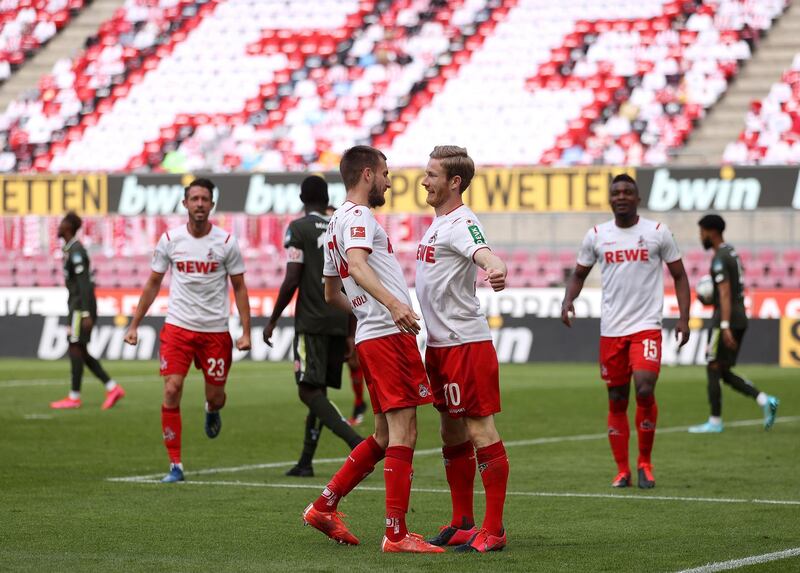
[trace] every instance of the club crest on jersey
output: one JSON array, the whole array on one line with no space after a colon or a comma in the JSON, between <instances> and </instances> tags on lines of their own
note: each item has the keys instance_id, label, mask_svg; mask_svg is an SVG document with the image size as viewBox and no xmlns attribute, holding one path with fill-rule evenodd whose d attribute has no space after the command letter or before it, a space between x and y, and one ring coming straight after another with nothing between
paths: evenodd
<instances>
[{"instance_id":1,"label":"club crest on jersey","mask_svg":"<svg viewBox=\"0 0 800 573\"><path fill-rule=\"evenodd\" d=\"M429 396L430 392L427 387L423 384L419 384L418 390L420 398L425 398Z\"/></svg>"},{"instance_id":2,"label":"club crest on jersey","mask_svg":"<svg viewBox=\"0 0 800 573\"><path fill-rule=\"evenodd\" d=\"M351 238L366 238L366 232L365 227L362 226L350 227L350 234Z\"/></svg>"}]
</instances>

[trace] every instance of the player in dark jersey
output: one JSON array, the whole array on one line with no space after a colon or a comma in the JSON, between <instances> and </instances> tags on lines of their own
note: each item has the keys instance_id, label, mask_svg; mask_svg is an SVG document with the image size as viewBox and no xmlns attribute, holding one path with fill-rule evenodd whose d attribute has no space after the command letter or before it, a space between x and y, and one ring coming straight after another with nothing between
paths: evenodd
<instances>
[{"instance_id":1,"label":"player in dark jersey","mask_svg":"<svg viewBox=\"0 0 800 573\"><path fill-rule=\"evenodd\" d=\"M735 374L731 369L735 366L739 350L748 325L744 302L743 268L739 256L731 245L724 242L725 221L719 215L709 214L699 220L701 242L706 250L713 249L714 255L711 262L710 273L714 286L713 302L714 310L707 348L707 362L708 396L711 408L711 415L706 423L688 428L690 433L718 433L722 431L721 405L722 401L720 379L737 391L755 399L764 410L764 428L768 430L774 423L779 402L777 398L760 391L749 381Z\"/></svg>"},{"instance_id":2,"label":"player in dark jersey","mask_svg":"<svg viewBox=\"0 0 800 573\"><path fill-rule=\"evenodd\" d=\"M69 212L61 221L58 228L58 236L66 242L63 247L64 259L63 271L68 292L68 314L70 322L68 329L69 344L68 353L71 364L71 388L68 396L62 400L51 402L50 407L54 409L75 409L81 406L81 388L84 365L105 385L106 397L101 408L105 410L111 407L126 394L121 386L110 378L97 359L90 355L87 348L93 326L97 318L97 306L88 254L76 235L82 224L81 218L75 212Z\"/></svg>"},{"instance_id":3,"label":"player in dark jersey","mask_svg":"<svg viewBox=\"0 0 800 573\"><path fill-rule=\"evenodd\" d=\"M323 286L323 239L329 218L324 215L329 199L326 181L318 176L309 176L302 182L300 197L304 205L305 216L295 220L289 225L284 244L287 254L286 272L270 320L263 333L264 341L271 346L270 339L280 316L298 289L295 316L294 358L295 376L300 399L308 408L303 449L297 464L286 472L287 476L312 477L313 473L312 461L323 425L328 427L352 449L363 440L351 427L327 396L327 388L340 388L343 367L348 348L349 316L326 303Z\"/></svg>"}]
</instances>

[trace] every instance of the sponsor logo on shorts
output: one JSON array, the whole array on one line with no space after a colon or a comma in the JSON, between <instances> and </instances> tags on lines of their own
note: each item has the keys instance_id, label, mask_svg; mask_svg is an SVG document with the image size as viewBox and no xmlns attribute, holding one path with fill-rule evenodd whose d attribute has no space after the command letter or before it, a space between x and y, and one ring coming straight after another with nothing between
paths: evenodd
<instances>
[{"instance_id":1,"label":"sponsor logo on shorts","mask_svg":"<svg viewBox=\"0 0 800 573\"><path fill-rule=\"evenodd\" d=\"M429 396L430 392L428 388L423 384L419 384L418 390L419 394L420 397L425 398Z\"/></svg>"},{"instance_id":2,"label":"sponsor logo on shorts","mask_svg":"<svg viewBox=\"0 0 800 573\"><path fill-rule=\"evenodd\" d=\"M366 232L365 227L361 226L350 227L350 232L351 238L366 238Z\"/></svg>"},{"instance_id":3,"label":"sponsor logo on shorts","mask_svg":"<svg viewBox=\"0 0 800 573\"><path fill-rule=\"evenodd\" d=\"M162 356L160 358L160 366L161 370L166 370L168 366L168 362L166 358Z\"/></svg>"}]
</instances>

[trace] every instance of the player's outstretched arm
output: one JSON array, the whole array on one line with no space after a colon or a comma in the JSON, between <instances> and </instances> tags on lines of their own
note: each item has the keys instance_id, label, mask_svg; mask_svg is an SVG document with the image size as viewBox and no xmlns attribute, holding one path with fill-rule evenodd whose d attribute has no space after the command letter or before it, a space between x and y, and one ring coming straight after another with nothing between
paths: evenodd
<instances>
[{"instance_id":1,"label":"player's outstretched arm","mask_svg":"<svg viewBox=\"0 0 800 573\"><path fill-rule=\"evenodd\" d=\"M675 330L676 339L679 340L679 348L688 342L690 334L689 325L689 311L691 298L689 281L682 260L678 259L679 260L666 264L673 279L679 307L679 320Z\"/></svg>"},{"instance_id":2,"label":"player's outstretched arm","mask_svg":"<svg viewBox=\"0 0 800 573\"><path fill-rule=\"evenodd\" d=\"M286 268L286 273L279 290L278 296L276 301L269 321L263 332L263 340L268 346L272 346L271 337L276 326L278 320L294 295L301 281L304 265L303 263L292 262L288 262Z\"/></svg>"},{"instance_id":3,"label":"player's outstretched arm","mask_svg":"<svg viewBox=\"0 0 800 573\"><path fill-rule=\"evenodd\" d=\"M483 248L475 252L473 258L475 263L487 273L486 279L494 291L500 291L504 289L506 285L507 267L503 261L488 248Z\"/></svg>"},{"instance_id":4,"label":"player's outstretched arm","mask_svg":"<svg viewBox=\"0 0 800 573\"><path fill-rule=\"evenodd\" d=\"M326 302L330 305L344 312L348 313L352 313L352 308L348 299L342 290L343 286L340 276L324 276L324 294Z\"/></svg>"},{"instance_id":5,"label":"player's outstretched arm","mask_svg":"<svg viewBox=\"0 0 800 573\"><path fill-rule=\"evenodd\" d=\"M564 299L562 303L561 316L562 321L567 327L571 327L571 319L570 315L574 316L575 312L573 301L579 296L584 284L585 280L588 276L592 267L587 267L576 263L575 269L568 279Z\"/></svg>"},{"instance_id":6,"label":"player's outstretched arm","mask_svg":"<svg viewBox=\"0 0 800 573\"><path fill-rule=\"evenodd\" d=\"M141 321L146 314L159 292L165 274L152 271L145 284L133 317L125 334L124 341L129 344L134 345L138 344L138 327Z\"/></svg>"},{"instance_id":7,"label":"player's outstretched arm","mask_svg":"<svg viewBox=\"0 0 800 573\"><path fill-rule=\"evenodd\" d=\"M235 347L239 350L249 350L251 347L251 321L249 299L248 293L244 278L244 274L230 275L230 280L233 287L235 303L238 311L243 331L242 336L237 339Z\"/></svg>"},{"instance_id":8,"label":"player's outstretched arm","mask_svg":"<svg viewBox=\"0 0 800 573\"><path fill-rule=\"evenodd\" d=\"M390 312L395 323L401 331L417 335L421 329L417 322L420 318L409 306L399 300L385 288L367 261L369 252L360 248L352 248L347 250L349 268L349 272L360 287L386 307Z\"/></svg>"}]
</instances>

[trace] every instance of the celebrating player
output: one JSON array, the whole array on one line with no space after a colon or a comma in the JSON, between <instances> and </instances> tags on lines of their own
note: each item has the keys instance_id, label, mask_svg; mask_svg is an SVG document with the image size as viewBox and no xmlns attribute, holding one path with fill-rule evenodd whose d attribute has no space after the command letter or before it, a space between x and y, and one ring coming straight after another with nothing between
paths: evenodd
<instances>
[{"instance_id":1,"label":"celebrating player","mask_svg":"<svg viewBox=\"0 0 800 573\"><path fill-rule=\"evenodd\" d=\"M722 402L720 379L737 391L756 400L764 413L764 428L769 430L774 423L779 402L777 398L760 391L749 382L732 372L748 323L744 303L743 269L739 256L732 246L724 241L725 221L720 215L709 214L699 220L701 243L706 250L713 249L714 253L711 263L711 276L714 284L712 328L709 332L707 351L707 365L708 397L712 414L706 423L688 428L690 433L720 433L723 429L721 414Z\"/></svg>"},{"instance_id":2,"label":"celebrating player","mask_svg":"<svg viewBox=\"0 0 800 573\"><path fill-rule=\"evenodd\" d=\"M302 180L300 196L306 215L293 221L287 231L284 245L287 252L286 272L270 319L263 333L264 341L271 346L270 339L280 316L299 288L295 314L294 360L296 381L300 399L308 408L303 449L298 463L286 472L286 476L313 477L312 462L322 427L327 426L353 450L362 440L327 397L327 387L340 388L347 345L350 315L325 303L322 274L324 265L323 236L330 219L323 214L328 202L328 187L326 181L318 176L313 175Z\"/></svg>"},{"instance_id":3,"label":"celebrating player","mask_svg":"<svg viewBox=\"0 0 800 573\"><path fill-rule=\"evenodd\" d=\"M88 254L76 235L82 224L81 218L75 212L69 212L61 221L58 228L58 236L66 242L63 247L64 259L63 268L66 286L68 290L68 310L71 321L68 333L69 345L68 350L71 366L71 388L67 397L61 400L49 403L52 409L75 409L81 406L81 389L84 365L105 385L106 397L102 405L103 410L113 407L115 403L125 395L124 389L109 376L98 361L89 354L87 346L90 339L92 328L97 318L97 307Z\"/></svg>"},{"instance_id":4,"label":"celebrating player","mask_svg":"<svg viewBox=\"0 0 800 573\"><path fill-rule=\"evenodd\" d=\"M498 362L487 320L481 312L475 292L477 265L486 271L488 282L495 291L504 290L507 269L503 261L490 250L477 217L462 201L462 195L469 185L475 172L474 164L464 148L454 146L436 146L430 156L422 184L428 192L426 202L435 209L436 217L418 245L417 256L416 291L427 330L426 369L434 394L434 405L440 412L445 470L451 493L452 519L430 542L435 545L456 545L456 551L497 551L506 546L506 536L502 519L509 469L505 448L494 423L494 414L500 411ZM486 495L486 512L481 529L475 529L473 511L473 487L476 468L476 454Z\"/></svg>"},{"instance_id":5,"label":"celebrating player","mask_svg":"<svg viewBox=\"0 0 800 573\"><path fill-rule=\"evenodd\" d=\"M658 412L654 394L661 361L663 290L662 262L666 264L674 281L680 314L675 333L681 347L689 340L689 285L679 250L672 235L665 225L639 216L637 211L640 200L637 184L629 175L621 174L613 179L610 191L610 202L614 219L594 227L588 231L579 250L576 267L569 279L562 307L562 320L569 328L574 310L573 301L579 296L585 280L594 264L599 262L601 268L602 302L600 357L601 378L607 383L609 399L608 437L619 472L612 482L612 487L627 487L632 484L628 458L629 426L627 412L631 375L635 383L637 405L635 418L639 445L638 468L638 486L645 489L655 487L651 457Z\"/></svg>"},{"instance_id":6,"label":"celebrating player","mask_svg":"<svg viewBox=\"0 0 800 573\"><path fill-rule=\"evenodd\" d=\"M136 310L125 336L125 342L134 345L138 342L137 328L157 295L166 271L172 269L172 283L170 288L167 315L160 337L160 375L164 377L164 401L162 407L162 421L163 437L170 461L170 471L161 481L168 483L184 481L181 458L181 424L180 404L184 381L192 362L203 371L205 381L206 413L205 431L209 438L215 438L221 430L220 412L226 400L224 388L232 361L232 340L228 330L230 306L227 284L228 276L232 285L243 332L236 342L237 350L250 349L250 309L244 277L245 269L236 238L211 223L208 218L214 206L213 195L214 183L203 178L192 181L185 189L183 204L188 212L188 224L164 232L157 244L151 266L152 271L145 285Z\"/></svg>"},{"instance_id":7,"label":"celebrating player","mask_svg":"<svg viewBox=\"0 0 800 573\"><path fill-rule=\"evenodd\" d=\"M347 528L337 512L338 503L370 473L378 462L385 457L386 529L381 548L385 552L440 553L444 549L427 543L421 536L408 532L405 517L408 510L412 475L412 463L416 437L416 406L434 401L414 337L420 330L400 267L386 232L377 222L370 209L385 204L385 192L390 186L386 157L377 149L367 146L356 146L344 152L339 169L347 191L346 201L333 215L325 236L325 297L329 303L344 311L353 311L357 318L356 347L365 376L375 417L375 433L357 446L317 499L303 511L303 521L341 543L355 545L360 542Z\"/></svg>"}]
</instances>

